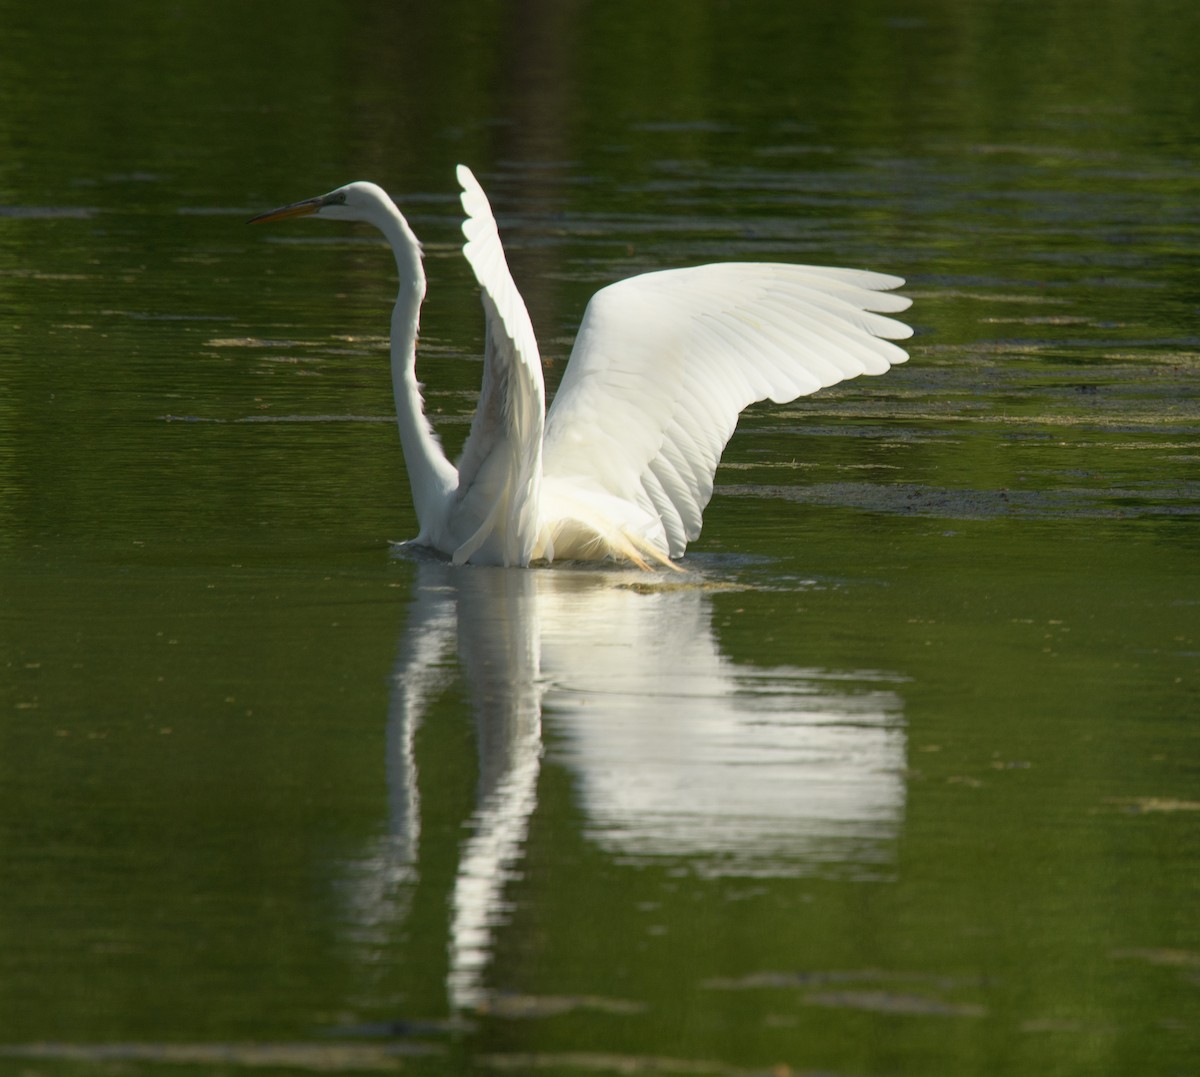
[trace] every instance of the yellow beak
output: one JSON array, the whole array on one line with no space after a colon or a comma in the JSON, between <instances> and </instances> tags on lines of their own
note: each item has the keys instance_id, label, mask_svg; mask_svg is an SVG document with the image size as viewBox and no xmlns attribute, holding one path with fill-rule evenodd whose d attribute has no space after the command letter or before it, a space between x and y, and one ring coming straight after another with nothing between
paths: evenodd
<instances>
[{"instance_id":1,"label":"yellow beak","mask_svg":"<svg viewBox=\"0 0 1200 1077\"><path fill-rule=\"evenodd\" d=\"M249 219L246 223L261 223L314 214L319 210L322 204L322 198L318 197L295 202L257 215Z\"/></svg>"}]
</instances>

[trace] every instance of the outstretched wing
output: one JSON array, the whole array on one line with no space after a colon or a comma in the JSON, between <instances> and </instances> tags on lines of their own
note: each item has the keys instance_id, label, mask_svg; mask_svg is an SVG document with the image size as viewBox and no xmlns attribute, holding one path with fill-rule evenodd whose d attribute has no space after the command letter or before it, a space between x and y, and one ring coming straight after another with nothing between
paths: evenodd
<instances>
[{"instance_id":1,"label":"outstretched wing","mask_svg":"<svg viewBox=\"0 0 1200 1077\"><path fill-rule=\"evenodd\" d=\"M459 164L456 175L463 189L461 199L466 218L462 227L466 240L463 250L479 284L486 317L486 339L482 387L478 406L459 464L459 491L452 524L460 544L452 557L457 564L469 560L505 564L528 564L536 537L545 408L544 385L538 348L527 310L511 276L488 200L469 168Z\"/></svg>"},{"instance_id":2,"label":"outstretched wing","mask_svg":"<svg viewBox=\"0 0 1200 1077\"><path fill-rule=\"evenodd\" d=\"M903 311L911 301L887 291L904 283L900 278L866 271L759 263L726 263L644 274L603 288L590 301L546 425L542 465L546 479L596 488L658 516L662 521L669 556L677 557L698 534L720 456L745 406L768 397L779 404L859 374L880 374L908 356L889 340L911 337L911 328L882 314Z\"/></svg>"}]
</instances>

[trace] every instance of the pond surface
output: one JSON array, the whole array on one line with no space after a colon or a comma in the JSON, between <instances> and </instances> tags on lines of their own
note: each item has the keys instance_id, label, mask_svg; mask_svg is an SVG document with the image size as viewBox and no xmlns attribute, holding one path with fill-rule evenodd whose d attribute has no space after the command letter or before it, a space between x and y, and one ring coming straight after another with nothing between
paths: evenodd
<instances>
[{"instance_id":1,"label":"pond surface","mask_svg":"<svg viewBox=\"0 0 1200 1077\"><path fill-rule=\"evenodd\" d=\"M1200 8L1181 2L1130 5L938 0L847 5L746 3L292 4L289 18L234 3L99 4L65 13L0 0L0 928L0 1071L33 1075L281 1072L804 1074L1184 1074L1200 1056L1200 154ZM315 221L245 229L249 214L365 177L390 189L425 242L430 287L419 362L429 407L451 451L464 439L480 377L482 313L460 246L453 165L463 160L488 188L555 385L587 297L606 282L650 269L738 258L861 266L906 275L916 333L905 367L743 416L683 575L596 567L463 571L392 546L417 531L392 416L386 333L394 288L390 255L369 230Z\"/></svg>"}]
</instances>

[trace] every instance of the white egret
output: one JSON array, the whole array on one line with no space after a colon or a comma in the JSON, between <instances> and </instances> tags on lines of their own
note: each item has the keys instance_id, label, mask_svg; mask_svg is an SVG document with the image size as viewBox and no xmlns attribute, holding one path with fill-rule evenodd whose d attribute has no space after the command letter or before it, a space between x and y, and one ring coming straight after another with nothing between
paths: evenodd
<instances>
[{"instance_id":1,"label":"white egret","mask_svg":"<svg viewBox=\"0 0 1200 1077\"><path fill-rule=\"evenodd\" d=\"M308 215L371 223L385 235L395 256L400 286L391 321L391 366L398 425L420 531L414 543L434 548L458 563L528 566L534 560L609 559L671 564L699 534L719 458L745 406L766 398L780 404L859 374L881 374L908 355L891 341L911 337L910 327L885 315L906 310L911 300L891 293L903 279L861 270L768 263L724 263L646 273L602 288L589 301L563 379L547 415L540 355L528 312L508 268L489 201L469 168L459 165L466 257L480 286L487 323L481 397L457 467L448 460L424 410L414 365L420 310L427 289L420 242L387 193L373 183L359 182L255 216L250 223Z\"/></svg>"}]
</instances>

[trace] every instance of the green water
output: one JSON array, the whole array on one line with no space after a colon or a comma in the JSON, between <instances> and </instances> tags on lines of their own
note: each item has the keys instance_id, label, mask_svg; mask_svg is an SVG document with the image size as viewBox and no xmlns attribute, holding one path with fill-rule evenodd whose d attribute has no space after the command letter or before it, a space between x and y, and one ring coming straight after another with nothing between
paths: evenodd
<instances>
[{"instance_id":1,"label":"green water","mask_svg":"<svg viewBox=\"0 0 1200 1077\"><path fill-rule=\"evenodd\" d=\"M1200 1058L1200 354L1199 10L1189 3L602 3L290 4L109 3L62 11L0 0L0 848L0 1072L34 1075L281 1072L817 1074L1187 1074ZM555 384L586 297L605 282L643 270L728 258L867 266L908 276L915 335L906 367L743 417L683 578L608 570L462 571L388 547L416 531L392 414L385 353L392 261L370 232L316 221L245 229L249 213L368 177L394 193L425 243L430 284L420 363L429 405L451 449L463 440L480 373L482 315L459 245L453 165L463 160L489 189Z\"/></svg>"}]
</instances>

